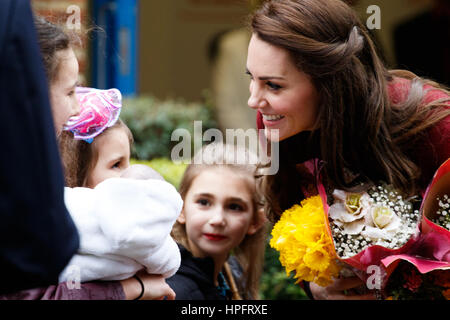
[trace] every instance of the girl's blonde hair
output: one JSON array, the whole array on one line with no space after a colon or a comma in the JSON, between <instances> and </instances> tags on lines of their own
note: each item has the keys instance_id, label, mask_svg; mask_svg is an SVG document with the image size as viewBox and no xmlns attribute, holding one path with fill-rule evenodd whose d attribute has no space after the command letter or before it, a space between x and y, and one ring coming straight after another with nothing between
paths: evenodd
<instances>
[{"instance_id":1,"label":"girl's blonde hair","mask_svg":"<svg viewBox=\"0 0 450 320\"><path fill-rule=\"evenodd\" d=\"M255 174L258 164L258 159L256 155L243 147L218 143L213 143L204 147L193 157L192 162L187 168L182 179L179 192L184 200L195 178L203 171L218 168L228 168L242 176L250 188L253 202L253 219L264 219L264 215L260 213L262 209L262 199L256 189L256 181ZM259 281L261 275L265 245L266 228L263 225L258 231L251 235L247 235L241 243L233 250L233 254L243 269L242 295L244 299L258 299ZM190 251L185 225L181 224L177 221L174 226L172 232L172 237Z\"/></svg>"},{"instance_id":2,"label":"girl's blonde hair","mask_svg":"<svg viewBox=\"0 0 450 320\"><path fill-rule=\"evenodd\" d=\"M73 134L68 131L63 131L59 139L59 147L64 170L65 182L65 186L70 187L84 187L91 172L95 166L98 160L98 145L95 138L91 144L83 140L75 140ZM100 135L105 135L112 130L119 128L123 128L127 134L130 144L130 149L133 144L133 137L131 131L121 119L118 119L114 125L104 130Z\"/></svg>"}]
</instances>

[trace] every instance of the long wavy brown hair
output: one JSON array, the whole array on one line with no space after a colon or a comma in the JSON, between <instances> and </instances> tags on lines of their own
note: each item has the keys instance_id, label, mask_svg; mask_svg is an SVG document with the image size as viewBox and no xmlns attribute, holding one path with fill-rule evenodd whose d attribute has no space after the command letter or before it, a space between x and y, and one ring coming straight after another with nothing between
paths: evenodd
<instances>
[{"instance_id":1,"label":"long wavy brown hair","mask_svg":"<svg viewBox=\"0 0 450 320\"><path fill-rule=\"evenodd\" d=\"M280 169L277 175L264 177L261 184L266 200L266 212L275 221L283 211L302 199L301 187L302 179L295 166L284 158L287 153L305 154L315 143L324 165L322 171L329 187L349 190L358 182L374 182L382 180L392 184L410 196L418 191L421 171L411 158L412 148L426 130L450 114L450 110L444 107L448 99L441 99L424 106L422 102L425 95L424 84L429 84L448 94L448 90L431 81L422 79L407 71L387 70L378 56L372 39L354 11L341 0L275 0L266 2L252 15L250 23L252 32L260 39L278 47L288 50L296 66L311 77L320 97L315 128L301 146L295 138L280 142ZM400 104L391 103L388 94L388 85L396 76L412 80L408 98ZM355 179L349 178L348 169L357 174Z\"/></svg>"}]
</instances>

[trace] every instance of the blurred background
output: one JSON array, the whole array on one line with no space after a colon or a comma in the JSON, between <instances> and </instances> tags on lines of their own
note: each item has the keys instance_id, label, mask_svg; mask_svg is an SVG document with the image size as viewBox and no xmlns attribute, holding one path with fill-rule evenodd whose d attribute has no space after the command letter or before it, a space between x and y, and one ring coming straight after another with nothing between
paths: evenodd
<instances>
[{"instance_id":1,"label":"blurred background","mask_svg":"<svg viewBox=\"0 0 450 320\"><path fill-rule=\"evenodd\" d=\"M80 65L80 79L83 85L101 88L119 88L125 97L122 118L132 131L135 138L133 154L134 161L148 163L158 170L177 187L185 166L173 164L170 160L170 151L177 142L171 141L171 134L177 128L185 128L193 132L193 120L202 121L203 129L218 128L222 130L240 128L246 129L255 127L255 113L247 107L249 78L245 73L247 47L250 35L246 26L248 15L263 1L258 0L31 0L35 12L77 34L81 41L75 49ZM347 0L365 22L377 12L367 12L368 6L378 5L380 22L379 29L370 30L380 53L389 68L405 68L446 85L450 86L450 0ZM261 296L266 299L298 299L305 298L304 294L291 278L287 277L278 262L278 254L268 248L262 285Z\"/></svg>"},{"instance_id":2,"label":"blurred background","mask_svg":"<svg viewBox=\"0 0 450 320\"><path fill-rule=\"evenodd\" d=\"M84 84L101 88L117 87L126 96L137 97L149 95L159 99L181 99L191 102L203 102L209 98L221 128L254 128L254 116L246 105L248 94L248 77L244 74L246 53L249 36L245 27L248 15L262 0L172 0L168 1L148 0L32 0L36 12L68 26L74 20L69 18L76 13L72 7L80 8L81 29L77 30L83 40L83 46L77 49ZM363 21L367 20L371 14L366 12L369 6L376 5L380 8L381 28L372 32L388 66L394 68L408 68L419 74L449 85L449 23L448 0L347 0L357 10ZM431 10L440 2L444 4L439 9Z\"/></svg>"}]
</instances>

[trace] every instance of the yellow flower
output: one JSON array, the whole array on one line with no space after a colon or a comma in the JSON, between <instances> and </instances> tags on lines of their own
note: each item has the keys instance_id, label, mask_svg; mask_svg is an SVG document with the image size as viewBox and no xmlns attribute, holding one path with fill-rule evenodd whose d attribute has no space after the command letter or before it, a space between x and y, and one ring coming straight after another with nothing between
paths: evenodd
<instances>
[{"instance_id":1,"label":"yellow flower","mask_svg":"<svg viewBox=\"0 0 450 320\"><path fill-rule=\"evenodd\" d=\"M321 272L325 271L329 264L329 256L325 249L324 251L323 245L316 243L312 243L307 249L305 254L303 260L307 267L313 270Z\"/></svg>"},{"instance_id":2,"label":"yellow flower","mask_svg":"<svg viewBox=\"0 0 450 320\"><path fill-rule=\"evenodd\" d=\"M314 282L322 286L326 286L332 282L332 278L338 275L340 268L337 262L337 258L332 240L327 231L325 220L325 215L321 199L318 195L301 201L301 205L295 205L283 213L280 219L275 225L272 231L272 238L270 242L271 247L272 247L280 252L280 262L285 267L287 275L294 270L297 281L307 281Z\"/></svg>"}]
</instances>

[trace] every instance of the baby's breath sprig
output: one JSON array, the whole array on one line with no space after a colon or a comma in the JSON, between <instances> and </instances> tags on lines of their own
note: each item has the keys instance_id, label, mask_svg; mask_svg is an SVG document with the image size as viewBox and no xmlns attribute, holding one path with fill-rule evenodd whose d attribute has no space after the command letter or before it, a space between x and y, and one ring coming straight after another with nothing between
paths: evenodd
<instances>
[{"instance_id":1,"label":"baby's breath sprig","mask_svg":"<svg viewBox=\"0 0 450 320\"><path fill-rule=\"evenodd\" d=\"M438 203L439 208L436 213L437 214L436 218L432 220L435 223L439 225L448 230L450 230L450 198L446 193L442 198L438 197L435 199L439 202Z\"/></svg>"},{"instance_id":2,"label":"baby's breath sprig","mask_svg":"<svg viewBox=\"0 0 450 320\"><path fill-rule=\"evenodd\" d=\"M368 193L376 204L386 205L393 209L396 214L401 217L404 216L407 218L412 218L416 223L419 212L418 210L414 210L413 201L417 199L414 197L404 200L401 194L390 185L382 184L384 185L375 186L371 187L368 191ZM410 216L411 212L414 215Z\"/></svg>"}]
</instances>

